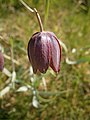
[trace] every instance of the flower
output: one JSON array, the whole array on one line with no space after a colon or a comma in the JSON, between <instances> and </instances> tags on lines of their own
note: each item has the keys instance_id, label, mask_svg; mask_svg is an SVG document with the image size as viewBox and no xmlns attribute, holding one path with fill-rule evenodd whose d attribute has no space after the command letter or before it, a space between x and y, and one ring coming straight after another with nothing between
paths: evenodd
<instances>
[{"instance_id":1,"label":"flower","mask_svg":"<svg viewBox=\"0 0 90 120\"><path fill-rule=\"evenodd\" d=\"M0 71L2 71L4 66L4 58L2 52L0 50Z\"/></svg>"},{"instance_id":2,"label":"flower","mask_svg":"<svg viewBox=\"0 0 90 120\"><path fill-rule=\"evenodd\" d=\"M42 31L44 32L38 32L32 35L32 36L28 44L28 56L31 64L33 68L34 73L36 73L38 69L41 73L45 73L47 70L49 66L57 73L60 71L60 67L61 55L61 47L59 42L57 38L54 33L50 32L46 31L48 32Z\"/></svg>"}]
</instances>

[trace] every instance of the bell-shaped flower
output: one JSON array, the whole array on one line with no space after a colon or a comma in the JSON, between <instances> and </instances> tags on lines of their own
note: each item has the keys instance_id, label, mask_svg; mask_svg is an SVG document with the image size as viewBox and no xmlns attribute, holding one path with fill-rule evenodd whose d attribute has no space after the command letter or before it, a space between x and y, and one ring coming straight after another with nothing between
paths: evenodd
<instances>
[{"instance_id":1,"label":"bell-shaped flower","mask_svg":"<svg viewBox=\"0 0 90 120\"><path fill-rule=\"evenodd\" d=\"M30 40L28 44L28 56L31 64L33 68L34 74L35 72L36 74L37 70L41 72L41 73L45 73L47 70L49 66L57 73L60 71L60 67L61 55L61 47L59 42L57 38L54 33L50 32L46 31L48 32L42 31L44 32L38 32L34 34L33 35Z\"/></svg>"},{"instance_id":2,"label":"bell-shaped flower","mask_svg":"<svg viewBox=\"0 0 90 120\"><path fill-rule=\"evenodd\" d=\"M4 58L2 52L0 50L0 71L2 71L4 66Z\"/></svg>"}]
</instances>

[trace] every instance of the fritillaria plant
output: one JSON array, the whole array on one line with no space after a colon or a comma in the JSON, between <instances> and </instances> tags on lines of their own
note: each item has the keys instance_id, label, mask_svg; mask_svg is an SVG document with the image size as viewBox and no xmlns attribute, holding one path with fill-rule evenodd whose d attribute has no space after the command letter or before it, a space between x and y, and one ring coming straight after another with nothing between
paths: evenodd
<instances>
[{"instance_id":1,"label":"fritillaria plant","mask_svg":"<svg viewBox=\"0 0 90 120\"><path fill-rule=\"evenodd\" d=\"M36 73L38 72L36 71L42 72L40 73L45 73L49 67L50 66L57 74L60 70L60 66L61 56L61 46L58 39L54 33L53 32L45 31L44 32L43 27L40 16L36 9L37 8L32 9L22 0L19 1L30 11L30 12L35 13L40 27L40 32L38 32L34 33L30 39L29 43L28 44L28 48L27 48L29 60L33 68L33 72Z\"/></svg>"},{"instance_id":2,"label":"fritillaria plant","mask_svg":"<svg viewBox=\"0 0 90 120\"><path fill-rule=\"evenodd\" d=\"M49 67L50 66L54 71L54 72L58 73L60 70L61 54L61 46L58 39L54 33L49 31L45 31L44 32L43 27L40 16L36 9L34 9L36 8L32 9L28 6L27 5L23 0L20 0L20 1L30 12L35 13L36 16L40 27L40 31L33 34L29 41L27 49L28 55L29 60L32 66L34 74L35 73L39 72L42 73L46 73L46 72ZM34 95L33 99L35 97L36 99L36 95L35 91L36 93L35 89L33 93L33 97ZM35 82L34 77L33 80L31 80L32 83Z\"/></svg>"},{"instance_id":3,"label":"fritillaria plant","mask_svg":"<svg viewBox=\"0 0 90 120\"><path fill-rule=\"evenodd\" d=\"M32 65L34 73L37 73L35 72L40 71L41 73L45 73L47 70L49 66L57 73L60 71L60 67L61 55L61 46L58 39L54 33L53 32L45 31L43 30L43 26L39 15L36 9L32 10L35 12L39 23L40 28L40 32L38 32L34 33L30 39L29 43L28 44L28 55L30 62Z\"/></svg>"}]
</instances>

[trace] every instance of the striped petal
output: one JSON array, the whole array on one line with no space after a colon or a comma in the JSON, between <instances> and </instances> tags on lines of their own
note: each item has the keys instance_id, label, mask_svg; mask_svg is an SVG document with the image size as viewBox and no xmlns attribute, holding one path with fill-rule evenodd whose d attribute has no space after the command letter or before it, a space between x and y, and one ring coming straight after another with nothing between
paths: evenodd
<instances>
[{"instance_id":1,"label":"striped petal","mask_svg":"<svg viewBox=\"0 0 90 120\"><path fill-rule=\"evenodd\" d=\"M36 73L37 71L37 66L35 58L35 42L37 39L37 37L39 33L35 33L31 38L28 44L28 49L27 47L28 51L28 55L30 62L31 63L33 68L33 72Z\"/></svg>"},{"instance_id":2,"label":"striped petal","mask_svg":"<svg viewBox=\"0 0 90 120\"><path fill-rule=\"evenodd\" d=\"M35 43L35 47L34 45L35 51L35 58L38 70L42 73L45 73L47 70L49 66L49 61L50 63L49 56L50 51L49 47L50 49L49 45L50 39L49 41L48 37L45 32L41 32L43 33L39 34L38 38L37 36L37 41Z\"/></svg>"},{"instance_id":3,"label":"striped petal","mask_svg":"<svg viewBox=\"0 0 90 120\"><path fill-rule=\"evenodd\" d=\"M2 53L1 52L0 50L0 71L2 71L4 66L4 58Z\"/></svg>"},{"instance_id":4,"label":"striped petal","mask_svg":"<svg viewBox=\"0 0 90 120\"><path fill-rule=\"evenodd\" d=\"M54 71L58 73L60 71L60 67L61 55L61 49L60 44L58 40L54 34L54 33L49 32L49 34L51 41L51 45L50 43L51 47L51 59L50 66Z\"/></svg>"}]
</instances>

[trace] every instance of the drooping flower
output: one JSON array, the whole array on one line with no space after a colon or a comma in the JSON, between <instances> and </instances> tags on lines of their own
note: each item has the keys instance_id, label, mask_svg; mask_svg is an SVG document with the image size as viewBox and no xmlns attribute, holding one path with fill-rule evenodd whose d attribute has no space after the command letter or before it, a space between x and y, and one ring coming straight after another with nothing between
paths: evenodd
<instances>
[{"instance_id":1,"label":"drooping flower","mask_svg":"<svg viewBox=\"0 0 90 120\"><path fill-rule=\"evenodd\" d=\"M2 71L4 66L4 58L2 52L0 50L0 71Z\"/></svg>"},{"instance_id":2,"label":"drooping flower","mask_svg":"<svg viewBox=\"0 0 90 120\"><path fill-rule=\"evenodd\" d=\"M57 38L54 33L50 32L46 31L48 32L42 31L44 32L38 32L32 35L32 36L28 44L28 56L31 64L33 68L34 73L36 73L38 69L41 73L45 73L47 70L49 66L57 73L60 71L60 67L61 55L61 47L59 42Z\"/></svg>"}]
</instances>

